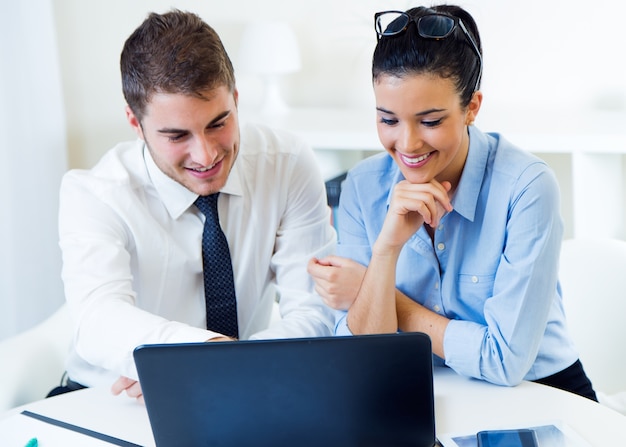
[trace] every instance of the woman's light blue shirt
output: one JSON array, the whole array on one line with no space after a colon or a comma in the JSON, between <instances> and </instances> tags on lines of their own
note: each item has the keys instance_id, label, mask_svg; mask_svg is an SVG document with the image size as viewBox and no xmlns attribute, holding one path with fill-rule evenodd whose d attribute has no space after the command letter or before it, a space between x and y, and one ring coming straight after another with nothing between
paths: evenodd
<instances>
[{"instance_id":1,"label":"woman's light blue shirt","mask_svg":"<svg viewBox=\"0 0 626 447\"><path fill-rule=\"evenodd\" d=\"M399 290L427 308L451 319L444 336L445 364L463 375L505 385L515 385L523 379L533 380L549 376L570 366L578 357L566 327L557 272L563 229L558 185L551 169L539 158L514 146L499 135L483 133L471 125L469 154L453 202L454 210L443 217L432 241L423 226L405 245L398 260L396 284ZM368 265L371 255L371 249L382 227L394 185L404 178L393 160L386 152L366 159L350 171L343 185L337 219L339 234L338 254ZM345 312L338 312L336 335L350 335Z\"/></svg>"}]
</instances>

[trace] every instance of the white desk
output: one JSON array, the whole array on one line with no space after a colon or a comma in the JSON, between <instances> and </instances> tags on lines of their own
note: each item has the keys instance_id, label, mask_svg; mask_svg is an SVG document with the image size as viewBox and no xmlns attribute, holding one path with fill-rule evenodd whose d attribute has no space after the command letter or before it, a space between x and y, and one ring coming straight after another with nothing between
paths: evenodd
<instances>
[{"instance_id":1,"label":"white desk","mask_svg":"<svg viewBox=\"0 0 626 447\"><path fill-rule=\"evenodd\" d=\"M563 421L572 428L593 446L626 445L626 417L606 407L575 395L545 386L527 382L513 388L502 387L475 380L464 378L445 368L436 368L434 380L437 433L472 433L484 429L540 425L557 420ZM154 445L148 418L144 406L125 396L113 397L107 389L92 388L79 391L32 403L6 413L0 421L0 445L5 446L4 440L8 429L1 424L8 421L22 410L27 410L147 447ZM37 433L23 433L24 443Z\"/></svg>"},{"instance_id":2,"label":"white desk","mask_svg":"<svg viewBox=\"0 0 626 447\"><path fill-rule=\"evenodd\" d=\"M449 369L438 369L435 375L435 401L437 433L474 433L480 430L522 426L535 426L559 420L567 424L592 446L626 446L626 416L585 398L550 387L530 382L524 382L516 387L500 387L488 383L459 376Z\"/></svg>"}]
</instances>

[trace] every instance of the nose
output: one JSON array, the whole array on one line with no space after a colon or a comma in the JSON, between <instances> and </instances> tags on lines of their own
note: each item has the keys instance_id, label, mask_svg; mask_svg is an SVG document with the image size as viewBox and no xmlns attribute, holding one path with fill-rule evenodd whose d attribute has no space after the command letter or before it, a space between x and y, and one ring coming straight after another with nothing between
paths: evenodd
<instances>
[{"instance_id":1,"label":"nose","mask_svg":"<svg viewBox=\"0 0 626 447\"><path fill-rule=\"evenodd\" d=\"M399 133L396 144L396 149L404 153L411 153L419 151L423 146L423 141L421 132L417 125L408 124L403 126L399 129Z\"/></svg>"},{"instance_id":2,"label":"nose","mask_svg":"<svg viewBox=\"0 0 626 447\"><path fill-rule=\"evenodd\" d=\"M203 166L210 166L214 164L218 156L219 152L217 146L213 140L205 135L199 137L194 139L192 146L190 149L190 154L193 162Z\"/></svg>"}]
</instances>

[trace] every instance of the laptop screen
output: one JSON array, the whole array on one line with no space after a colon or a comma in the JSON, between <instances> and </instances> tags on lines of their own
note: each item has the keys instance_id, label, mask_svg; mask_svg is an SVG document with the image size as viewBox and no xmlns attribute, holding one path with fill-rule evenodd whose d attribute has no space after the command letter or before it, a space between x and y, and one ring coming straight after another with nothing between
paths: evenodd
<instances>
[{"instance_id":1,"label":"laptop screen","mask_svg":"<svg viewBox=\"0 0 626 447\"><path fill-rule=\"evenodd\" d=\"M408 446L433 447L435 439L431 344L427 335L419 333L232 342L155 345L146 345L136 348L134 355L155 440L158 447L181 446L269 446L273 447L340 446Z\"/></svg>"}]
</instances>

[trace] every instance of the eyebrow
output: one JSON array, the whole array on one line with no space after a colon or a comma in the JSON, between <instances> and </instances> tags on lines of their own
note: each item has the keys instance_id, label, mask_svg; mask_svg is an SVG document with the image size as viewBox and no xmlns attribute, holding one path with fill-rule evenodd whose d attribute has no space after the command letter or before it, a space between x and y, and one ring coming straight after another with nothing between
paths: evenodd
<instances>
[{"instance_id":1,"label":"eyebrow","mask_svg":"<svg viewBox=\"0 0 626 447\"><path fill-rule=\"evenodd\" d=\"M156 132L163 134L176 134L185 133L189 131L187 129L167 128L161 128ZM226 110L213 119L212 121L208 123L206 127L212 126L226 117L232 112L230 110Z\"/></svg>"},{"instance_id":2,"label":"eyebrow","mask_svg":"<svg viewBox=\"0 0 626 447\"><path fill-rule=\"evenodd\" d=\"M443 109L434 108L430 109L429 109L416 113L415 112L415 116L424 116L432 113L436 113L445 111L447 109ZM381 112L393 115L395 115L395 113L391 111L385 109L381 107L377 107L376 109Z\"/></svg>"}]
</instances>

